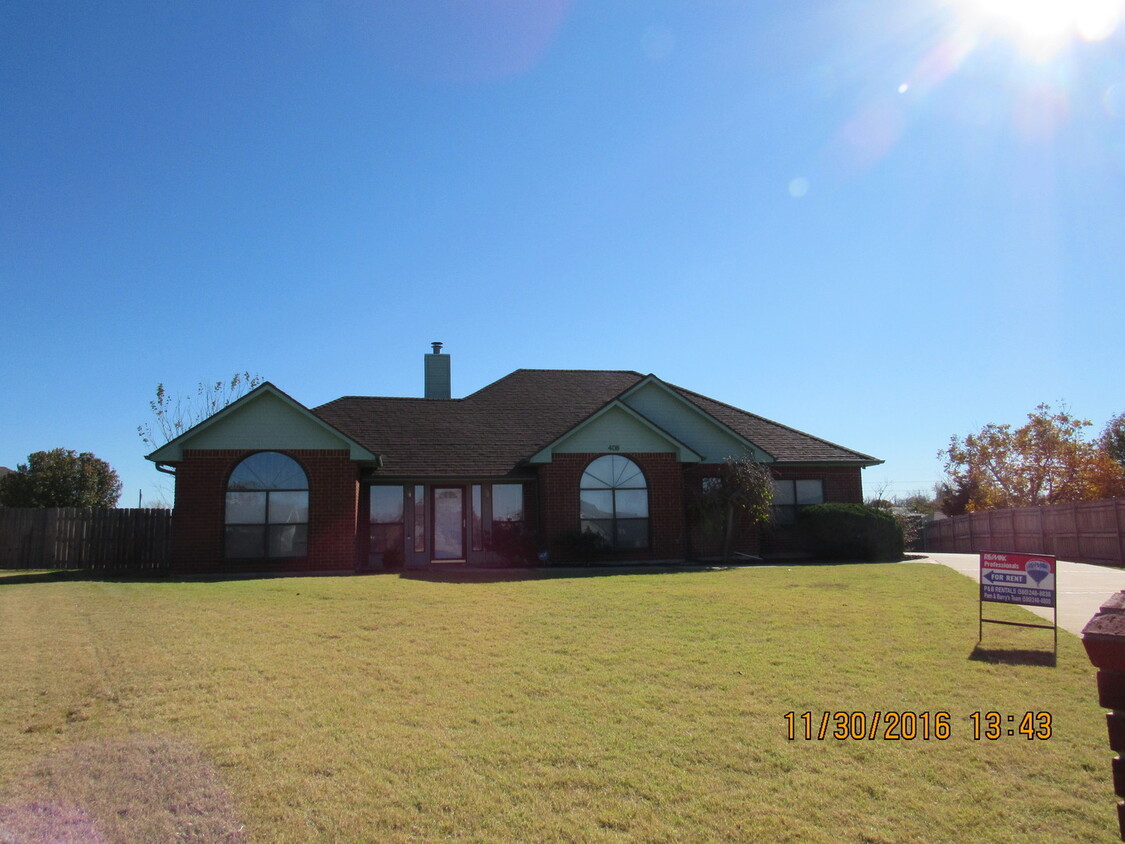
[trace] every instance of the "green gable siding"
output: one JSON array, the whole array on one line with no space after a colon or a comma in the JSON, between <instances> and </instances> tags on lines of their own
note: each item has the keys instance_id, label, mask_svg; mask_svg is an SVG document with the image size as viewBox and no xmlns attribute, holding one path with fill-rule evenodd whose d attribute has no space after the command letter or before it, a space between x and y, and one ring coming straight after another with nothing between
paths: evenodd
<instances>
[{"instance_id":1,"label":"green gable siding","mask_svg":"<svg viewBox=\"0 0 1125 844\"><path fill-rule=\"evenodd\" d=\"M717 463L733 456L741 456L746 453L747 444L708 416L692 406L658 382L648 382L624 397L623 402L702 455L704 462ZM770 458L764 451L754 448L754 459L768 462Z\"/></svg>"},{"instance_id":2,"label":"green gable siding","mask_svg":"<svg viewBox=\"0 0 1125 844\"><path fill-rule=\"evenodd\" d=\"M339 449L349 447L348 442L308 416L299 412L276 396L268 393L259 396L233 413L198 432L182 447L193 449Z\"/></svg>"},{"instance_id":3,"label":"green gable siding","mask_svg":"<svg viewBox=\"0 0 1125 844\"><path fill-rule=\"evenodd\" d=\"M612 451L629 452L678 452L675 444L630 415L627 411L617 408L610 409L579 428L561 441L551 450L555 453L599 453Z\"/></svg>"}]
</instances>

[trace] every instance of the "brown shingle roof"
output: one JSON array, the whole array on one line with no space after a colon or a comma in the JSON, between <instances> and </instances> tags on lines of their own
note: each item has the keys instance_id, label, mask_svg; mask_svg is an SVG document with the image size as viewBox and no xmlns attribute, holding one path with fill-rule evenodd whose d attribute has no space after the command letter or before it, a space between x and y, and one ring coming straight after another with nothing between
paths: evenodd
<instances>
[{"instance_id":1,"label":"brown shingle roof","mask_svg":"<svg viewBox=\"0 0 1125 844\"><path fill-rule=\"evenodd\" d=\"M862 465L873 465L883 462L877 458L838 445L674 385L668 385L682 396L748 440L772 455L778 462L795 463L856 463Z\"/></svg>"},{"instance_id":2,"label":"brown shingle roof","mask_svg":"<svg viewBox=\"0 0 1125 844\"><path fill-rule=\"evenodd\" d=\"M314 413L367 448L383 456L385 474L395 476L453 477L500 476L520 472L528 459L644 378L635 371L597 370L540 370L520 369L462 399L432 399L346 396L313 409ZM783 462L837 462L863 465L878 462L875 458L837 446L692 392L673 387L683 397Z\"/></svg>"}]
</instances>

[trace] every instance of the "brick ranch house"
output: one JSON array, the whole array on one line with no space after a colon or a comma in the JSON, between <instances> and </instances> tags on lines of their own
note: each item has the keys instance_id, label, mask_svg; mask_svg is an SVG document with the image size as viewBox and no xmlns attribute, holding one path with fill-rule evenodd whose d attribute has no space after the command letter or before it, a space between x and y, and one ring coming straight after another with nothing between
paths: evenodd
<instances>
[{"instance_id":1,"label":"brick ranch house","mask_svg":"<svg viewBox=\"0 0 1125 844\"><path fill-rule=\"evenodd\" d=\"M635 371L518 370L462 399L450 399L450 358L437 342L425 357L425 398L347 396L310 409L267 382L147 456L160 470L176 475L171 564L177 573L356 572L453 564L484 565L572 558L585 530L603 536L608 558L626 561L698 559L718 554L720 539L693 514L691 502L728 457L748 455L770 465L775 477L775 513L785 522L799 507L824 501L862 502L861 469L881 461ZM741 531L735 550L757 554L760 545L757 531Z\"/></svg>"}]
</instances>

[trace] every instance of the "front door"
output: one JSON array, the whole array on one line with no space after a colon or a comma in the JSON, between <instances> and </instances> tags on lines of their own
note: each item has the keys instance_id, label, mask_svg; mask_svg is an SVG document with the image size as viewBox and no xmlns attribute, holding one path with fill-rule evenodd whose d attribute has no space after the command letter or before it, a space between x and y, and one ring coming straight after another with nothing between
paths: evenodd
<instances>
[{"instance_id":1,"label":"front door","mask_svg":"<svg viewBox=\"0 0 1125 844\"><path fill-rule=\"evenodd\" d=\"M465 561L465 491L463 487L433 487L433 561L438 562Z\"/></svg>"}]
</instances>

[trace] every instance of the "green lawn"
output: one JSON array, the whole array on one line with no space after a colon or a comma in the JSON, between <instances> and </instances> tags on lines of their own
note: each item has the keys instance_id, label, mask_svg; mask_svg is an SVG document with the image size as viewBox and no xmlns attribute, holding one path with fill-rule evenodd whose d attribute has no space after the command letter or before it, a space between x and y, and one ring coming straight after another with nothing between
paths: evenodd
<instances>
[{"instance_id":1,"label":"green lawn","mask_svg":"<svg viewBox=\"0 0 1125 844\"><path fill-rule=\"evenodd\" d=\"M1050 632L993 626L985 631L986 647L1009 654L1001 663L978 658L976 585L940 565L788 567L477 583L439 583L385 576L206 582L14 582L0 587L0 840L46 841L66 830L100 842L160 840L284 842L740 842L744 841L975 842L1108 841L1117 835L1104 715L1097 705L1093 673L1076 638L1061 632L1057 668L1020 649L1051 648ZM814 734L824 711L883 712L949 713L949 740L921 740L788 740L785 712L812 713ZM991 710L1019 716L1028 711L1051 713L1050 739L974 740L970 713Z\"/></svg>"}]
</instances>

